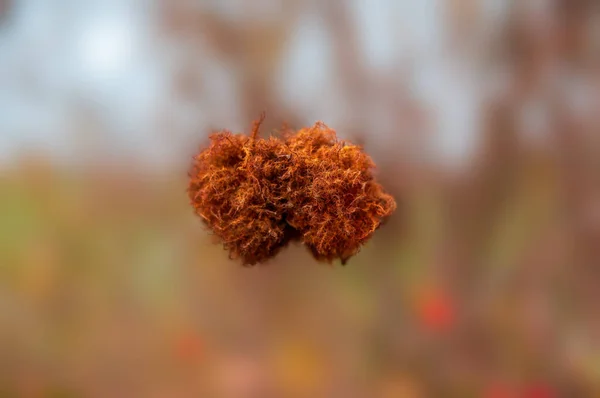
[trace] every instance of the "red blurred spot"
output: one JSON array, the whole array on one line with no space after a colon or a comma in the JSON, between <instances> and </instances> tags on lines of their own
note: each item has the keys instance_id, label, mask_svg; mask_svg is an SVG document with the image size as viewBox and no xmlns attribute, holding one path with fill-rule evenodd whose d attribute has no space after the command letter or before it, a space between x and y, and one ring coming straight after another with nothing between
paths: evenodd
<instances>
[{"instance_id":1,"label":"red blurred spot","mask_svg":"<svg viewBox=\"0 0 600 398\"><path fill-rule=\"evenodd\" d=\"M198 334L194 333L185 333L180 336L177 340L175 346L175 352L177 357L183 361L188 362L192 362L201 359L204 352L204 346L202 340Z\"/></svg>"},{"instance_id":2,"label":"red blurred spot","mask_svg":"<svg viewBox=\"0 0 600 398\"><path fill-rule=\"evenodd\" d=\"M422 324L428 329L441 332L446 331L455 324L456 312L452 299L441 290L429 290L418 299L417 306L417 310L418 316Z\"/></svg>"},{"instance_id":3,"label":"red blurred spot","mask_svg":"<svg viewBox=\"0 0 600 398\"><path fill-rule=\"evenodd\" d=\"M523 398L556 398L557 394L554 393L553 389L546 385L539 384L531 386L524 391Z\"/></svg>"}]
</instances>

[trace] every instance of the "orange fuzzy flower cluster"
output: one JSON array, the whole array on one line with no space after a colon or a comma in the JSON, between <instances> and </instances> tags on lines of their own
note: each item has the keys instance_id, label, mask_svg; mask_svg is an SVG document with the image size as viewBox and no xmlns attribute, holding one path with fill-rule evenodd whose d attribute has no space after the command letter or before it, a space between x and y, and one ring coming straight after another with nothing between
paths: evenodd
<instances>
[{"instance_id":1,"label":"orange fuzzy flower cluster","mask_svg":"<svg viewBox=\"0 0 600 398\"><path fill-rule=\"evenodd\" d=\"M316 259L330 262L339 257L343 264L369 239L384 219L392 214L396 207L395 201L374 179L372 171L375 165L371 159L360 147L337 139L335 131L320 122L309 128L304 128L281 139L277 138L262 139L257 137L262 118L253 127L251 136L222 131L210 136L211 144L194 158L188 191L192 206L208 227L221 239L231 258L240 258L246 266L266 261L293 240L300 240L308 247Z\"/></svg>"}]
</instances>

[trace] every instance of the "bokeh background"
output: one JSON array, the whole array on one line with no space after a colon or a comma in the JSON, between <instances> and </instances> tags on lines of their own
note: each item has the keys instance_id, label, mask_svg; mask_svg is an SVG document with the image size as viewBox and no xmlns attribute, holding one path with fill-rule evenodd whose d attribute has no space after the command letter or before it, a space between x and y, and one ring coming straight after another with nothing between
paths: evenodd
<instances>
[{"instance_id":1,"label":"bokeh background","mask_svg":"<svg viewBox=\"0 0 600 398\"><path fill-rule=\"evenodd\" d=\"M0 0L0 397L215 397L234 398L357 397L600 397L600 1L588 0ZM213 129L247 130L262 111L268 112L262 136L285 123L297 128L322 120L338 131L339 137L361 143L377 162L379 178L396 197L400 210L347 266L317 264L301 246L290 247L268 264L247 269L230 260L193 214L186 195L187 171L192 156Z\"/></svg>"}]
</instances>

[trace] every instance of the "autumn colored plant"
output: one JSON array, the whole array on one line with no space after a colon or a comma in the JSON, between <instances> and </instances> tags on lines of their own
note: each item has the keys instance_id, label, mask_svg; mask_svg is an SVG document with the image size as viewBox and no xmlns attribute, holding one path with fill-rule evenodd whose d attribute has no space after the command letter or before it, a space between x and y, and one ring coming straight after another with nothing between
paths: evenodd
<instances>
[{"instance_id":1,"label":"autumn colored plant","mask_svg":"<svg viewBox=\"0 0 600 398\"><path fill-rule=\"evenodd\" d=\"M264 115L254 125L250 136L223 130L210 136L210 145L195 156L190 173L189 196L196 213L222 242L232 258L240 258L246 266L266 261L293 240L299 240L305 244L317 260L330 262L338 258L344 263L359 250L386 218L397 208L394 199L375 181L372 171L375 165L371 158L358 146L337 139L335 131L321 122L295 132L286 132L283 138L259 138L259 129Z\"/></svg>"}]
</instances>

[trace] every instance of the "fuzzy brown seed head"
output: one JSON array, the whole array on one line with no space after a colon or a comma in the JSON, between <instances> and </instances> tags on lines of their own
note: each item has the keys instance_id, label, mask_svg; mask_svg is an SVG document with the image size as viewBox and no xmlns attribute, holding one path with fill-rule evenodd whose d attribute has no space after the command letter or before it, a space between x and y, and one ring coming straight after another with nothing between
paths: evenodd
<instances>
[{"instance_id":1,"label":"fuzzy brown seed head","mask_svg":"<svg viewBox=\"0 0 600 398\"><path fill-rule=\"evenodd\" d=\"M302 130L295 136L289 138L288 143L293 152L296 173L295 186L291 191L289 199L293 204L294 211L288 218L288 223L301 232L303 240L317 259L330 261L338 257L344 262L359 251L360 247L368 240L380 225L382 220L392 214L396 207L395 202L373 178L372 171L375 165L369 156L364 153L360 147L342 141L338 141L334 130L321 123L317 123L314 127Z\"/></svg>"},{"instance_id":2,"label":"fuzzy brown seed head","mask_svg":"<svg viewBox=\"0 0 600 398\"><path fill-rule=\"evenodd\" d=\"M211 145L195 157L190 176L189 195L194 209L207 225L222 241L232 258L241 258L244 264L251 265L264 261L273 256L285 244L290 232L284 218L283 207L286 203L276 178L287 169L284 145L277 139L259 140L241 135L234 135L227 131L223 131L210 136Z\"/></svg>"},{"instance_id":3,"label":"fuzzy brown seed head","mask_svg":"<svg viewBox=\"0 0 600 398\"><path fill-rule=\"evenodd\" d=\"M221 240L232 258L241 258L244 264L251 265L265 261L273 256L292 239L302 240L318 260L331 261L339 257L344 262L359 251L360 247L369 239L384 219L392 214L396 206L394 201L373 178L372 171L375 165L360 147L337 140L335 131L320 122L309 128L301 129L295 134L288 134L285 140L274 138L266 140L257 137L262 117L253 127L251 137L224 131L211 135L211 145L196 156L190 174L189 196L195 211Z\"/></svg>"}]
</instances>

